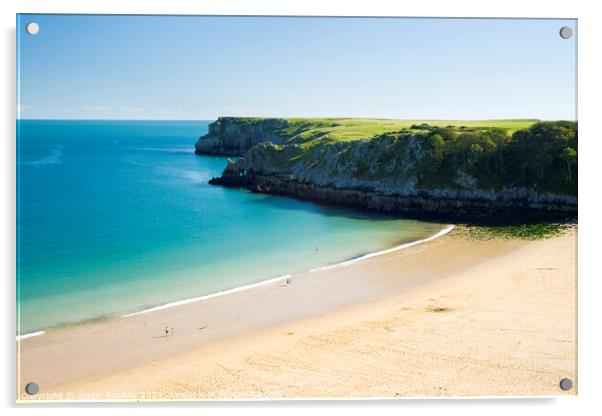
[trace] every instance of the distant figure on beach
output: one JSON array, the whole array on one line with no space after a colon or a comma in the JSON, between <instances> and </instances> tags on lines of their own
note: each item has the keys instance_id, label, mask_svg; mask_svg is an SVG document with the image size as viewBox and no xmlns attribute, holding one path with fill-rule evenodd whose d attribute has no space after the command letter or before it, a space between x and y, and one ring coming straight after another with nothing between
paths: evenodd
<instances>
[{"instance_id":1,"label":"distant figure on beach","mask_svg":"<svg viewBox=\"0 0 602 416\"><path fill-rule=\"evenodd\" d=\"M168 326L165 326L164 332L165 330L165 336L167 337L169 334L169 330Z\"/></svg>"},{"instance_id":2,"label":"distant figure on beach","mask_svg":"<svg viewBox=\"0 0 602 416\"><path fill-rule=\"evenodd\" d=\"M286 284L289 285L290 285L292 281L292 277L288 277L286 280Z\"/></svg>"}]
</instances>

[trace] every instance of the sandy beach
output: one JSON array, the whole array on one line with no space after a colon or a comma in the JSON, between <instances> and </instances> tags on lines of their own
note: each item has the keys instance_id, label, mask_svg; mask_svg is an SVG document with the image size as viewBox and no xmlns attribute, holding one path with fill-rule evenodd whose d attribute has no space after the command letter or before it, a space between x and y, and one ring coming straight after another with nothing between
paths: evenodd
<instances>
[{"instance_id":1,"label":"sandy beach","mask_svg":"<svg viewBox=\"0 0 602 416\"><path fill-rule=\"evenodd\" d=\"M336 268L293 275L290 284L280 281L246 290L143 314L61 328L18 342L18 389L21 393L26 383L35 380L41 391L34 399L65 400L237 399L242 398L311 398L533 395L576 394L576 235L575 229L559 237L537 241L500 240L472 241L455 232L430 242ZM558 389L559 380L568 376L575 385L568 393ZM166 326L174 331L166 336L164 332ZM19 400L32 400L27 395L19 396Z\"/></svg>"}]
</instances>

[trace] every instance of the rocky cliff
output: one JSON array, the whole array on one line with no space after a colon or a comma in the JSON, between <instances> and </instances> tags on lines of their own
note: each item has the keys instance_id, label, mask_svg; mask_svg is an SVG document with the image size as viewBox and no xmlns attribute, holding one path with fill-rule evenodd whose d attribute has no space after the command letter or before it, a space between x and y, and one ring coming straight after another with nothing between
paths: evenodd
<instances>
[{"instance_id":1,"label":"rocky cliff","mask_svg":"<svg viewBox=\"0 0 602 416\"><path fill-rule=\"evenodd\" d=\"M288 136L278 136L273 132L287 126L287 120L271 119L237 126L236 119L219 119L206 137L200 139L196 146L206 153L244 154L234 162L229 161L221 177L212 179L209 183L230 186L243 186L255 192L279 194L328 203L400 214L413 217L471 221L481 219L517 220L560 219L575 217L577 212L577 196L524 186L508 186L503 183L484 185L485 180L468 169L458 169L450 174L440 174L435 178L427 176L434 170L431 142L423 135L405 131L394 134L379 135L365 140L339 141L328 140L297 144Z\"/></svg>"},{"instance_id":2,"label":"rocky cliff","mask_svg":"<svg viewBox=\"0 0 602 416\"><path fill-rule=\"evenodd\" d=\"M200 137L195 146L195 153L200 154L213 154L239 156L242 155L253 146L259 143L266 141L278 144L282 143L286 139L276 134L278 130L288 127L289 123L286 119L270 118L249 118L219 117L218 120L210 124L208 134Z\"/></svg>"}]
</instances>

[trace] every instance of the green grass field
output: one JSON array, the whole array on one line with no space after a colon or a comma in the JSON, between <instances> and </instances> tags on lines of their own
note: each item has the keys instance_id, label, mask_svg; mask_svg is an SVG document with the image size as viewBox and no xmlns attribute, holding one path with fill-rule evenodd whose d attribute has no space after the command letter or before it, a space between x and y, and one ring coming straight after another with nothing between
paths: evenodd
<instances>
[{"instance_id":1,"label":"green grass field","mask_svg":"<svg viewBox=\"0 0 602 416\"><path fill-rule=\"evenodd\" d=\"M290 126L277 132L282 136L289 137L291 142L303 143L317 139L337 141L347 141L361 139L367 139L383 133L399 131L423 124L438 127L446 127L450 126L459 129L464 128L469 129L494 127L506 129L509 135L518 130L526 128L539 121L534 119L486 120L403 120L356 118L289 118ZM421 129L413 129L417 132Z\"/></svg>"}]
</instances>

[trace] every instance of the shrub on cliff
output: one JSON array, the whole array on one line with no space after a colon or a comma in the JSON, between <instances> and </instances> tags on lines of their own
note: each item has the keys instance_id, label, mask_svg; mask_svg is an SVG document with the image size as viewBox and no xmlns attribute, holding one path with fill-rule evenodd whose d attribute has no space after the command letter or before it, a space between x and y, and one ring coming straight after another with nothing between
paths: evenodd
<instances>
[{"instance_id":1,"label":"shrub on cliff","mask_svg":"<svg viewBox=\"0 0 602 416\"><path fill-rule=\"evenodd\" d=\"M566 192L573 195L577 195L577 146L578 134L576 122L560 121L558 122L540 122L525 130L520 130L514 133L506 151L512 173L520 183L560 192Z\"/></svg>"},{"instance_id":2,"label":"shrub on cliff","mask_svg":"<svg viewBox=\"0 0 602 416\"><path fill-rule=\"evenodd\" d=\"M539 122L526 129L517 131L509 137L504 129L488 128L453 133L446 129L433 130L422 139L422 146L426 154L424 163L420 164L421 170L416 173L425 187L448 186L454 178L460 175L469 175L477 180L478 187L483 188L511 187L515 186L531 188L541 191L577 195L577 123L564 121L558 122Z\"/></svg>"}]
</instances>

